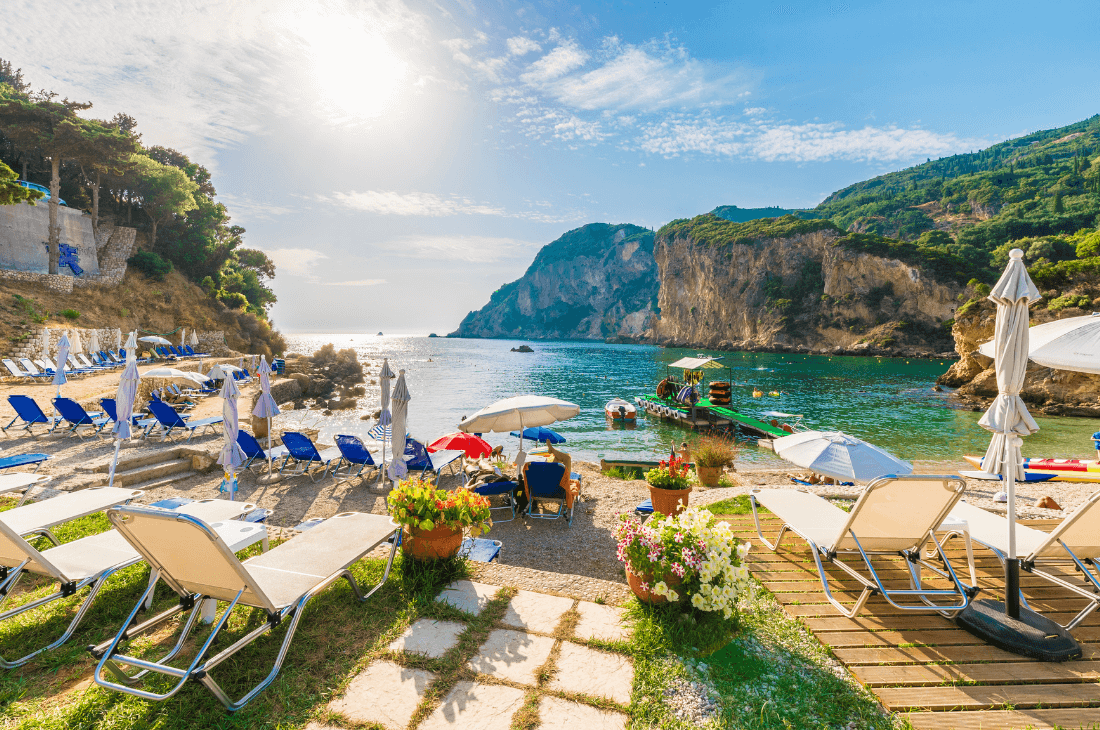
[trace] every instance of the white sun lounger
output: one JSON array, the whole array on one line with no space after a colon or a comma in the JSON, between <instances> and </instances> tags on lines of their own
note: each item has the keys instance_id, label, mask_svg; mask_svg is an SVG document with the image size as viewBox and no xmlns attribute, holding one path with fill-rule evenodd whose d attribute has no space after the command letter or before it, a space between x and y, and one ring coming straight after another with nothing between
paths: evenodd
<instances>
[{"instance_id":1,"label":"white sun lounger","mask_svg":"<svg viewBox=\"0 0 1100 730\"><path fill-rule=\"evenodd\" d=\"M35 487L53 478L48 475L42 475L30 473L12 473L8 474L0 474L0 493L6 493L15 491L24 490L23 495L15 507L22 506L33 491Z\"/></svg>"},{"instance_id":2,"label":"white sun lounger","mask_svg":"<svg viewBox=\"0 0 1100 730\"><path fill-rule=\"evenodd\" d=\"M164 582L182 598L179 605L136 626L132 625L146 597L142 596L115 638L90 650L99 660L93 678L98 685L146 699L161 700L174 696L191 677L199 680L231 711L239 710L270 684L278 674L308 600L337 580L345 577L360 601L365 601L387 581L398 543L394 539L382 579L364 596L348 568L399 530L387 517L353 512L340 514L265 553L241 563L211 526L185 515L168 515L145 507L127 506L108 510L108 517L121 535L143 555ZM210 674L215 667L288 618L290 622L269 674L237 701L230 699ZM120 642L150 629L189 607L191 612L174 647L157 662L118 653ZM179 669L166 663L180 652L195 623L204 597L230 602L187 666ZM231 614L239 606L263 608L268 620L212 657L207 655ZM162 694L138 688L136 684L149 671L179 680ZM122 665L140 670L128 676Z\"/></svg>"},{"instance_id":3,"label":"white sun lounger","mask_svg":"<svg viewBox=\"0 0 1100 730\"><path fill-rule=\"evenodd\" d=\"M39 654L57 647L68 640L92 604L93 600L108 578L119 570L142 561L141 555L114 530L82 538L41 551L35 548L4 518L19 511L60 501L62 497L0 513L0 609L24 574L28 572L55 579L59 583L58 590L48 596L0 613L0 622L72 595L86 587L92 588L59 639L20 658L11 660L0 658L0 667L8 669L20 666ZM150 507L144 509L172 515L178 512L195 514L213 520L225 520L241 515L254 508L253 504L223 500L205 500L184 505L176 511ZM263 529L249 523L226 523L227 537L243 528ZM133 492L132 496L139 496L142 491L114 489L113 492Z\"/></svg>"},{"instance_id":4,"label":"white sun lounger","mask_svg":"<svg viewBox=\"0 0 1100 730\"><path fill-rule=\"evenodd\" d=\"M1066 589L1088 600L1088 604L1063 628L1071 630L1080 624L1086 617L1100 606L1100 571L1096 568L1100 557L1100 492L1096 492L1070 514L1050 533L1019 524L1015 528L1017 554L1023 556L1020 563L1021 569ZM960 501L952 510L951 517L966 520L970 538L994 552L1004 568L1007 551L1007 518ZM1069 580L1069 576L1050 573L1048 568L1059 567L1076 568L1085 582ZM1021 603L1028 605L1021 591Z\"/></svg>"},{"instance_id":5,"label":"white sun lounger","mask_svg":"<svg viewBox=\"0 0 1100 730\"><path fill-rule=\"evenodd\" d=\"M966 483L958 476L890 476L878 478L864 489L850 513L811 493L786 489L752 491L750 499L759 540L775 552L787 529L800 536L809 544L827 599L844 615L850 618L857 615L871 595L878 592L895 608L917 611L938 611L949 615L965 609L978 589L960 583L934 534L962 495ZM870 558L888 555L905 557L910 573L910 590L887 589L875 571ZM850 609L832 596L822 559L845 572L861 584L863 591ZM763 537L757 512L758 502L784 521L774 545ZM921 566L954 584L950 589L936 589L921 587ZM941 570L921 557L921 549L929 540L934 544L945 568ZM837 557L843 555L861 555L870 579ZM919 598L925 605L899 604L895 599ZM933 601L954 599L951 603L944 604Z\"/></svg>"}]
</instances>

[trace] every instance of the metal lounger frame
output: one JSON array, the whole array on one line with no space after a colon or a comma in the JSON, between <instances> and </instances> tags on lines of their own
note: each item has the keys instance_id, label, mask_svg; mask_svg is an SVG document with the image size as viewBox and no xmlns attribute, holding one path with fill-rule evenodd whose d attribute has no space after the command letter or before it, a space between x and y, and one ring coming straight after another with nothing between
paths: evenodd
<instances>
[{"instance_id":1,"label":"metal lounger frame","mask_svg":"<svg viewBox=\"0 0 1100 730\"><path fill-rule=\"evenodd\" d=\"M786 522L782 525L774 543L769 542L763 535L759 519L755 494L750 492L750 503L759 541L771 551L777 552L785 532L789 530L805 540L810 548L826 598L844 617L853 618L859 614L868 599L876 593L881 594L888 603L896 608L909 611L934 611L949 617L965 609L978 591L977 587L965 585L958 578L934 532L939 523L929 530L924 541L909 551L869 551L864 549L853 530L847 532L858 550L828 550ZM877 574L871 560L871 556L899 556L905 559L909 572L910 590L888 590ZM846 573L862 585L862 592L852 607L848 608L832 595L822 558ZM921 588L921 567L925 567L940 577L952 581L953 589ZM925 481L938 478L962 481L953 476L914 475L879 478L870 483L865 490L871 490L889 480L904 481ZM853 555L859 553L869 574L869 579L838 558L840 554ZM942 570L921 557L921 550L927 542L932 542L944 568ZM960 603L947 606L933 603L930 599L958 595ZM917 597L926 605L899 604L893 597Z\"/></svg>"}]
</instances>

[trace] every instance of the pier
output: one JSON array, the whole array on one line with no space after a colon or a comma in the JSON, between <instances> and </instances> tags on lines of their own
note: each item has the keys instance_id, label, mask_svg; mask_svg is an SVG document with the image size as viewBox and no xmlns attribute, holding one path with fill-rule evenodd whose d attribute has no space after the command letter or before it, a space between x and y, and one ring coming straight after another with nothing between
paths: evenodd
<instances>
[{"instance_id":1,"label":"pier","mask_svg":"<svg viewBox=\"0 0 1100 730\"><path fill-rule=\"evenodd\" d=\"M786 431L770 424L742 414L724 406L716 406L711 404L709 399L703 398L693 407L682 404L673 400L647 397L636 397L636 404L648 415L665 419L694 430L735 425L745 434L759 438L776 438L789 435Z\"/></svg>"}]
</instances>

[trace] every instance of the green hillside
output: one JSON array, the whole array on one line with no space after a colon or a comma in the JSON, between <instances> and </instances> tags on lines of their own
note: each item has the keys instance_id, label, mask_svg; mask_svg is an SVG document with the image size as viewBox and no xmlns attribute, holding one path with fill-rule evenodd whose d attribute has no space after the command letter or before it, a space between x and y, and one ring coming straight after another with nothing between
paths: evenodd
<instances>
[{"instance_id":1,"label":"green hillside","mask_svg":"<svg viewBox=\"0 0 1100 730\"><path fill-rule=\"evenodd\" d=\"M717 206L710 214L732 222L745 222L765 218L774 218L794 214L801 214L807 211L792 209L785 209L777 207L771 207L744 209L734 205Z\"/></svg>"}]
</instances>

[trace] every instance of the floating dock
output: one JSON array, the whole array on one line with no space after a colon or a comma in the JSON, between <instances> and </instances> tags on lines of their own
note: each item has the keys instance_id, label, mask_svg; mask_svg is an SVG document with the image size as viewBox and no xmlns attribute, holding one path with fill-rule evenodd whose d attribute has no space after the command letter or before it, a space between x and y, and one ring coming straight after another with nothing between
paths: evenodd
<instances>
[{"instance_id":1,"label":"floating dock","mask_svg":"<svg viewBox=\"0 0 1100 730\"><path fill-rule=\"evenodd\" d=\"M789 435L786 431L770 424L739 413L727 407L712 405L708 398L701 399L693 408L672 400L653 397L636 397L636 404L649 415L669 420L692 429L710 428L736 425L740 430L748 435L766 439L777 438Z\"/></svg>"}]
</instances>

